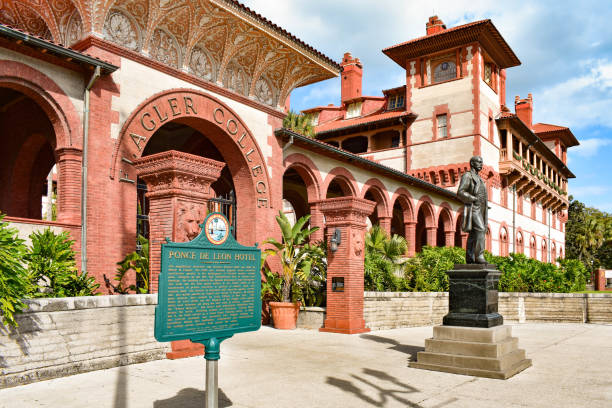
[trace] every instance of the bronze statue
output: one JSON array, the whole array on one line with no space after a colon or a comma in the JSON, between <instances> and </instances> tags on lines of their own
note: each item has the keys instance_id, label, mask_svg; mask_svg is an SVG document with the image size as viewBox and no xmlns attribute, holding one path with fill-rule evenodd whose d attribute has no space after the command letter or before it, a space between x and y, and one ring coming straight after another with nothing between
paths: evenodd
<instances>
[{"instance_id":1,"label":"bronze statue","mask_svg":"<svg viewBox=\"0 0 612 408\"><path fill-rule=\"evenodd\" d=\"M470 171L462 175L457 193L458 197L465 203L463 214L462 230L469 233L467 242L466 255L466 262L469 264L485 264L487 263L484 257L485 243L488 215L488 200L487 189L485 184L478 174L482 170L483 164L483 159L479 156L475 156L470 159Z\"/></svg>"}]
</instances>

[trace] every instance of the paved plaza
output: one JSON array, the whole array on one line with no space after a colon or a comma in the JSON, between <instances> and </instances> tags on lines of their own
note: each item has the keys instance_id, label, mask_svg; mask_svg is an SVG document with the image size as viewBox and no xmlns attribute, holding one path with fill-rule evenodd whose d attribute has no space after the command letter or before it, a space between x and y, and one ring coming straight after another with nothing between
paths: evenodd
<instances>
[{"instance_id":1,"label":"paved plaza","mask_svg":"<svg viewBox=\"0 0 612 408\"><path fill-rule=\"evenodd\" d=\"M424 339L432 336L432 326L379 331L353 336L307 330L279 331L265 326L256 332L240 334L222 343L219 367L220 407L254 408L345 407L480 408L543 407L612 407L612 325L572 324L522 324L513 326L513 335L519 337L519 345L533 361L532 367L508 380L495 380L414 369L407 366L424 347ZM0 407L58 407L135 408L139 407L174 408L204 407L205 361L202 356L179 360L164 360L98 371L0 390Z\"/></svg>"}]
</instances>

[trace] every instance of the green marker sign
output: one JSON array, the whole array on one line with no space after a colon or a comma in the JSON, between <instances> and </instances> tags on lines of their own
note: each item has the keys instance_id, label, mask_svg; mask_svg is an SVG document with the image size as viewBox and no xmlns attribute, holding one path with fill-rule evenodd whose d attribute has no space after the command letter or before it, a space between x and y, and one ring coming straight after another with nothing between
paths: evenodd
<instances>
[{"instance_id":1,"label":"green marker sign","mask_svg":"<svg viewBox=\"0 0 612 408\"><path fill-rule=\"evenodd\" d=\"M193 241L181 243L168 242L161 247L161 271L159 279L158 305L155 312L155 338L161 342L185 339L204 344L207 360L218 360L220 342L236 333L259 330L261 324L260 271L261 252L259 248L243 246L236 242L231 234L228 221L221 213L211 213L205 218L200 234Z\"/></svg>"}]
</instances>

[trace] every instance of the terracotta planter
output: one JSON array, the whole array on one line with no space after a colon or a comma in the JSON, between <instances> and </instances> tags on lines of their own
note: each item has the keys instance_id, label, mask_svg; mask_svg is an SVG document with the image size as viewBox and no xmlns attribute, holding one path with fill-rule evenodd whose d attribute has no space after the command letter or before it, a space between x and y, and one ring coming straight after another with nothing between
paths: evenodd
<instances>
[{"instance_id":1,"label":"terracotta planter","mask_svg":"<svg viewBox=\"0 0 612 408\"><path fill-rule=\"evenodd\" d=\"M299 302L294 303L284 302L270 302L269 304L274 327L277 329L291 330L296 328L300 304Z\"/></svg>"}]
</instances>

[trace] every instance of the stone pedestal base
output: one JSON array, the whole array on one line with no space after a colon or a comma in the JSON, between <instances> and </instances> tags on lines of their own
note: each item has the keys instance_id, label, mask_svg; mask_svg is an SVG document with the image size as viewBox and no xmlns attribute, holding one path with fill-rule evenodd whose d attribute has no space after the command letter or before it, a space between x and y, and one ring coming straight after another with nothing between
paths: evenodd
<instances>
[{"instance_id":1,"label":"stone pedestal base","mask_svg":"<svg viewBox=\"0 0 612 408\"><path fill-rule=\"evenodd\" d=\"M179 340L177 341L172 341L171 344L172 351L166 353L166 357L169 359L177 359L204 355L204 346L198 343L194 343L189 340Z\"/></svg>"},{"instance_id":2,"label":"stone pedestal base","mask_svg":"<svg viewBox=\"0 0 612 408\"><path fill-rule=\"evenodd\" d=\"M346 334L357 334L370 332L370 328L365 327L365 319L333 319L327 318L324 323L324 327L319 329L320 332L326 332Z\"/></svg>"},{"instance_id":3,"label":"stone pedestal base","mask_svg":"<svg viewBox=\"0 0 612 408\"><path fill-rule=\"evenodd\" d=\"M425 351L417 353L417 362L411 363L409 367L466 375L499 379L507 379L532 365L531 360L525 358L525 351L518 348L518 338L511 336L511 327L504 325L491 328L482 328L451 326L435 326L433 338L425 340Z\"/></svg>"}]
</instances>

